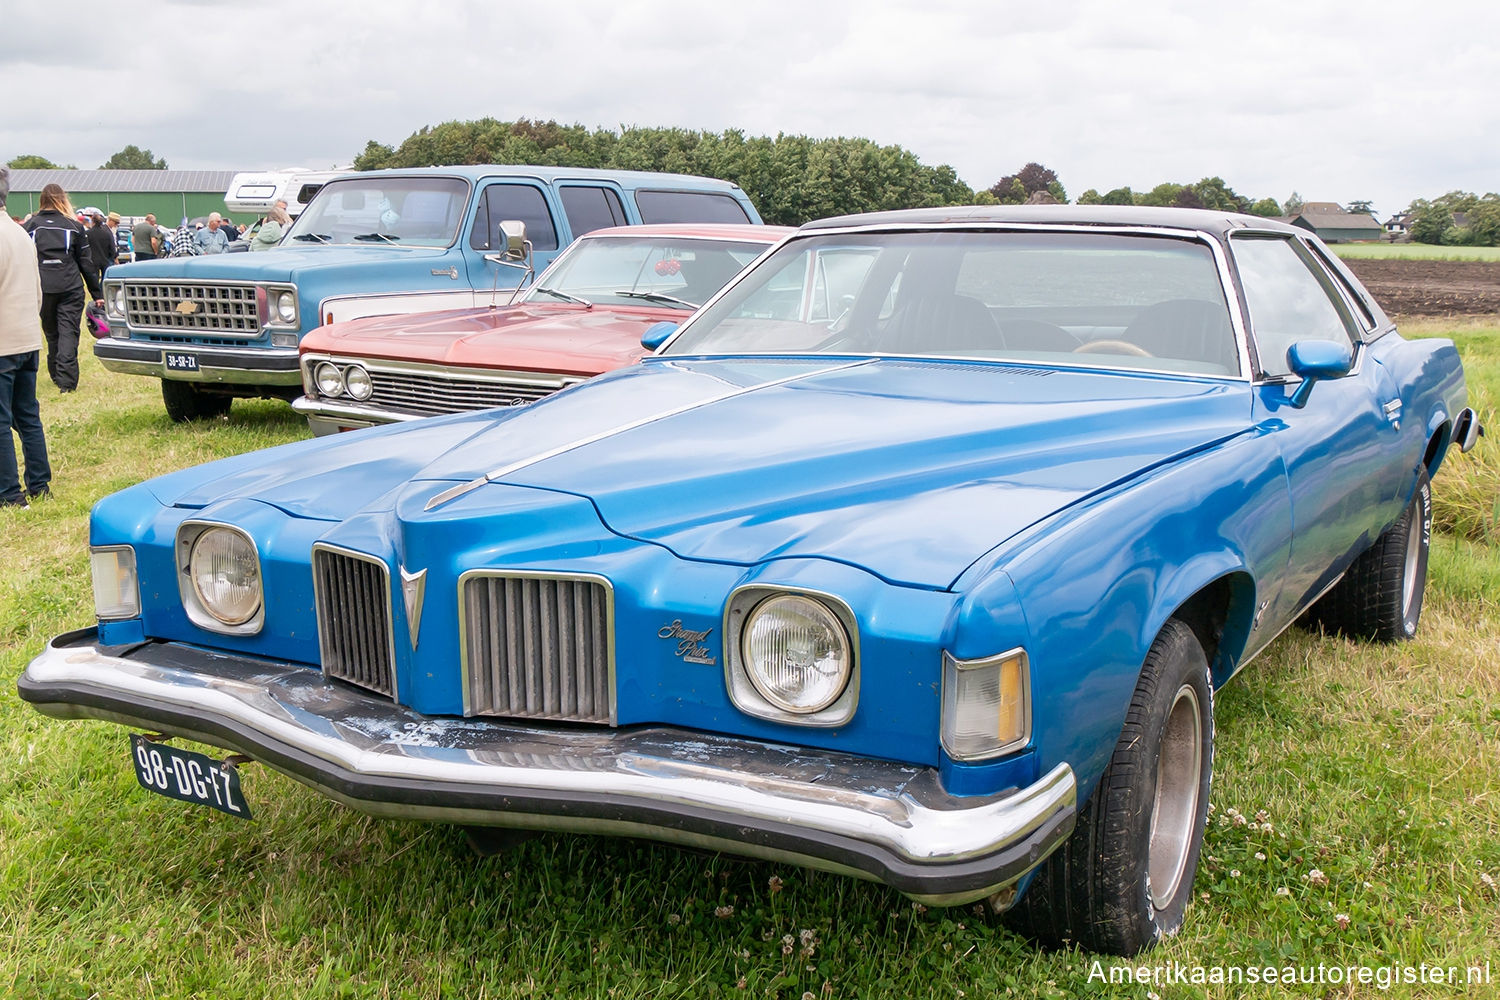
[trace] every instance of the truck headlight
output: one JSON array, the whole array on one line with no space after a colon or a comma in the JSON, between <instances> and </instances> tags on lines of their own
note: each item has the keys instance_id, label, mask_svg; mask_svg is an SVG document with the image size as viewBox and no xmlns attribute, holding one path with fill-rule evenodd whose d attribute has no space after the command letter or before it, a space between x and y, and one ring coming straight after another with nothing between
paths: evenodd
<instances>
[{"instance_id":1,"label":"truck headlight","mask_svg":"<svg viewBox=\"0 0 1500 1000\"><path fill-rule=\"evenodd\" d=\"M105 300L107 316L112 319L125 319L125 289L123 283L113 283L106 286Z\"/></svg>"},{"instance_id":2,"label":"truck headlight","mask_svg":"<svg viewBox=\"0 0 1500 1000\"><path fill-rule=\"evenodd\" d=\"M944 653L941 737L945 751L956 760L977 760L991 758L1020 748L1030 740L1029 660L1024 650L1018 648L987 659L962 661Z\"/></svg>"},{"instance_id":3,"label":"truck headlight","mask_svg":"<svg viewBox=\"0 0 1500 1000\"><path fill-rule=\"evenodd\" d=\"M287 290L274 293L274 303L276 316L281 322L290 324L295 322L297 318L296 301L294 292Z\"/></svg>"},{"instance_id":4,"label":"truck headlight","mask_svg":"<svg viewBox=\"0 0 1500 1000\"><path fill-rule=\"evenodd\" d=\"M263 588L258 554L252 541L239 528L186 521L179 531L177 542L178 562L184 608L191 620L201 627L231 634L249 634L258 631L263 617Z\"/></svg>"},{"instance_id":5,"label":"truck headlight","mask_svg":"<svg viewBox=\"0 0 1500 1000\"><path fill-rule=\"evenodd\" d=\"M836 701L847 685L852 667L851 643L843 625L831 610L813 597L790 593L771 597L757 606L747 618L741 633L741 656L751 682L763 698L780 709L800 715L818 712Z\"/></svg>"},{"instance_id":6,"label":"truck headlight","mask_svg":"<svg viewBox=\"0 0 1500 1000\"><path fill-rule=\"evenodd\" d=\"M90 556L96 615L101 620L127 619L140 616L140 598L135 554L132 546L91 546Z\"/></svg>"}]
</instances>

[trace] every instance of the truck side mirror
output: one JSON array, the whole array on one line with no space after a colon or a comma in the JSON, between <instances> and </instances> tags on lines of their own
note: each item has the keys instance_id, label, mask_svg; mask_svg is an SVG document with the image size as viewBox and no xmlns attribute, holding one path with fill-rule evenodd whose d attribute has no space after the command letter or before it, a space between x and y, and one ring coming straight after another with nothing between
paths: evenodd
<instances>
[{"instance_id":1,"label":"truck side mirror","mask_svg":"<svg viewBox=\"0 0 1500 1000\"><path fill-rule=\"evenodd\" d=\"M520 260L525 259L527 252L527 235L525 223L519 220L504 220L499 223L500 251L505 257Z\"/></svg>"}]
</instances>

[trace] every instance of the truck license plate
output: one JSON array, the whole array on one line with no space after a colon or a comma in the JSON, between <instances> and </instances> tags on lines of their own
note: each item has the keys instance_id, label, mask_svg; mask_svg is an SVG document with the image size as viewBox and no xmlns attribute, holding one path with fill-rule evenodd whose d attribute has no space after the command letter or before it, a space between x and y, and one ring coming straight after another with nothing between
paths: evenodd
<instances>
[{"instance_id":1,"label":"truck license plate","mask_svg":"<svg viewBox=\"0 0 1500 1000\"><path fill-rule=\"evenodd\" d=\"M167 370L188 371L195 372L199 370L198 357L192 354L165 352L165 362Z\"/></svg>"},{"instance_id":2,"label":"truck license plate","mask_svg":"<svg viewBox=\"0 0 1500 1000\"><path fill-rule=\"evenodd\" d=\"M207 806L238 817L250 819L251 813L241 790L238 772L233 766L206 755L151 741L141 734L131 734L132 756L138 781L143 788L174 799Z\"/></svg>"}]
</instances>

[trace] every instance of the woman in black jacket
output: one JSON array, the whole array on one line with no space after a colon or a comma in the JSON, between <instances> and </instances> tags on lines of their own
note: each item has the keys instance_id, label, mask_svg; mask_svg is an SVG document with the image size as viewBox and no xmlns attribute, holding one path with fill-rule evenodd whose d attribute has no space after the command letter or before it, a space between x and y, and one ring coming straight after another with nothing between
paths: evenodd
<instances>
[{"instance_id":1,"label":"woman in black jacket","mask_svg":"<svg viewBox=\"0 0 1500 1000\"><path fill-rule=\"evenodd\" d=\"M94 267L93 256L83 228L75 219L68 195L59 184L49 183L43 187L39 201L41 209L23 225L35 244L41 277L42 299L40 318L48 349L48 373L60 392L70 392L77 388L79 376L77 353L83 313L86 305L85 284L90 296L102 306L102 289Z\"/></svg>"}]
</instances>

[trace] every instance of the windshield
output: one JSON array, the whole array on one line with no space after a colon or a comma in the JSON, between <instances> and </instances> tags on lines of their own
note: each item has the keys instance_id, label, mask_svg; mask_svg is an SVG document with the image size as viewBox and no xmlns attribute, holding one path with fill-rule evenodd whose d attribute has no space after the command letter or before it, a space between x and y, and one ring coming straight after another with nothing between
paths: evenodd
<instances>
[{"instance_id":1,"label":"windshield","mask_svg":"<svg viewBox=\"0 0 1500 1000\"><path fill-rule=\"evenodd\" d=\"M1239 357L1216 261L1210 248L1197 240L1141 235L951 230L945 231L811 235L789 242L690 323L663 354L808 354L949 356L1219 375L1239 374Z\"/></svg>"},{"instance_id":2,"label":"windshield","mask_svg":"<svg viewBox=\"0 0 1500 1000\"><path fill-rule=\"evenodd\" d=\"M290 246L325 243L446 247L453 243L465 214L469 185L460 178L367 176L335 180L323 186L293 225L284 243Z\"/></svg>"},{"instance_id":3,"label":"windshield","mask_svg":"<svg viewBox=\"0 0 1500 1000\"><path fill-rule=\"evenodd\" d=\"M769 244L666 236L584 237L539 278L524 299L532 302L568 300L603 305L657 305L689 311L698 307L768 248Z\"/></svg>"}]
</instances>

